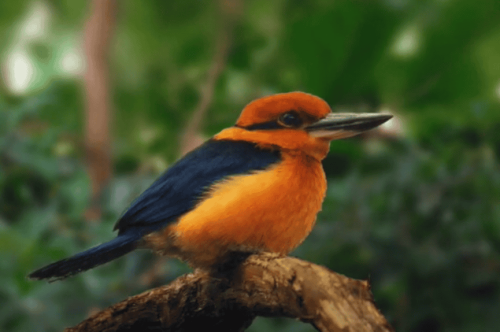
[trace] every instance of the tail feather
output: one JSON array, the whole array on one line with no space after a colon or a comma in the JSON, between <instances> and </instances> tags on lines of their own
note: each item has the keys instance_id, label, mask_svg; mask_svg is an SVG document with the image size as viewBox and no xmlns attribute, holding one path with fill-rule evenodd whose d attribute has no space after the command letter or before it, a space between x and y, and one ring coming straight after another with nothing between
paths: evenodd
<instances>
[{"instance_id":1,"label":"tail feather","mask_svg":"<svg viewBox=\"0 0 500 332\"><path fill-rule=\"evenodd\" d=\"M137 248L138 241L141 237L141 234L122 234L112 240L65 259L56 262L46 266L31 273L28 277L32 279L48 279L52 281L60 280L95 267L106 263L130 252Z\"/></svg>"}]
</instances>

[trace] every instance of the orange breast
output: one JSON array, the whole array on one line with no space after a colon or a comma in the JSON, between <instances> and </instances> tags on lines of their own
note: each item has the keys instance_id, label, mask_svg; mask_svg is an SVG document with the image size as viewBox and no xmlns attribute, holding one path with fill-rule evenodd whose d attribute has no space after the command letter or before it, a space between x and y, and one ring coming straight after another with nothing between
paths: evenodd
<instances>
[{"instance_id":1,"label":"orange breast","mask_svg":"<svg viewBox=\"0 0 500 332\"><path fill-rule=\"evenodd\" d=\"M326 187L325 175L320 162L303 154L285 152L281 163L269 170L246 175L233 176L215 185L207 197L192 211L182 217L174 227L173 231L176 236L176 244L182 251L200 255L204 253L208 256L219 255L228 250L258 251L263 250L286 254L299 245L311 231L324 198ZM184 258L193 261L188 256Z\"/></svg>"}]
</instances>

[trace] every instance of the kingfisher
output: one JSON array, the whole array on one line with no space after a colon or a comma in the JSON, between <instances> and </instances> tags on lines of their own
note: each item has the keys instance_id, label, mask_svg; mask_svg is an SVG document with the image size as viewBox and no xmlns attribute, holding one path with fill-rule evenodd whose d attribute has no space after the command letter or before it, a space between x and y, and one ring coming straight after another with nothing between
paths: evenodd
<instances>
[{"instance_id":1,"label":"kingfisher","mask_svg":"<svg viewBox=\"0 0 500 332\"><path fill-rule=\"evenodd\" d=\"M131 204L114 226L118 233L114 239L75 255L43 267L30 274L28 278L56 280L65 278L111 261L136 249L150 249L162 255L173 256L187 262L191 267L209 270L219 269L234 257L261 252L270 252L286 255L302 243L312 229L325 196L327 184L322 162L329 150L331 141L353 136L376 127L390 119L393 115L374 113L333 113L327 103L320 98L303 92L291 92L268 96L249 103L243 110L235 125L220 132L196 149L184 156L168 169Z\"/></svg>"}]
</instances>

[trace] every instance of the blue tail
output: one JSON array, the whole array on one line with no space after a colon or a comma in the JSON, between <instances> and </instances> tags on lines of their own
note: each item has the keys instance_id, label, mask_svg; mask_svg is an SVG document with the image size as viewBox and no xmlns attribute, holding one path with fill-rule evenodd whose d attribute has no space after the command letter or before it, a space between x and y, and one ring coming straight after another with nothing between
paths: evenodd
<instances>
[{"instance_id":1,"label":"blue tail","mask_svg":"<svg viewBox=\"0 0 500 332\"><path fill-rule=\"evenodd\" d=\"M46 266L31 273L28 277L32 279L48 279L52 281L60 280L65 278L90 269L96 266L101 265L124 255L132 251L137 248L138 241L142 236L142 234L123 234L110 241L97 246L68 258L56 262Z\"/></svg>"}]
</instances>

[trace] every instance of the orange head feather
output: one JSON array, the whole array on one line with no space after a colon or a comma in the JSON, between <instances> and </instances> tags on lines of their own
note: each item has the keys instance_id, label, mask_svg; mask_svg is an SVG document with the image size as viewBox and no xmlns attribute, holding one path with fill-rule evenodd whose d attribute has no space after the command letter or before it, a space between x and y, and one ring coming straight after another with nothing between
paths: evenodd
<instances>
[{"instance_id":1,"label":"orange head feather","mask_svg":"<svg viewBox=\"0 0 500 332\"><path fill-rule=\"evenodd\" d=\"M253 142L262 147L269 148L277 148L294 153L301 153L319 160L323 159L328 152L330 140L352 136L364 131L375 127L390 119L391 115L367 113L363 114L345 113L332 113L328 104L320 98L303 92L292 92L269 96L253 101L244 108L234 127L227 129L216 135L214 139L239 140Z\"/></svg>"},{"instance_id":2,"label":"orange head feather","mask_svg":"<svg viewBox=\"0 0 500 332\"><path fill-rule=\"evenodd\" d=\"M291 111L295 111L307 121L313 122L321 119L331 112L329 105L322 99L313 95L301 92L290 92L268 96L251 102L245 107L236 123L240 127L246 127L257 124L277 120L283 114Z\"/></svg>"}]
</instances>

